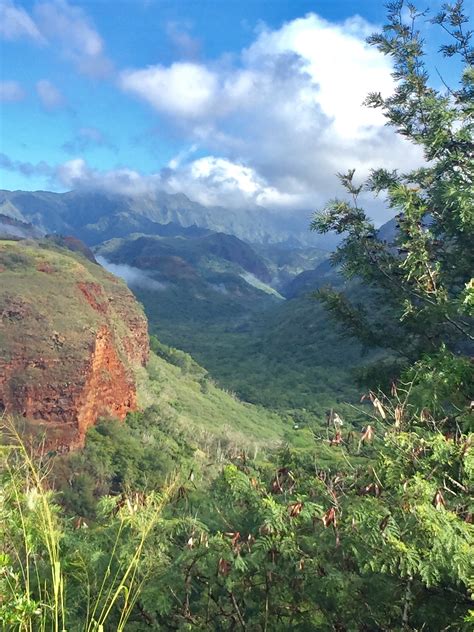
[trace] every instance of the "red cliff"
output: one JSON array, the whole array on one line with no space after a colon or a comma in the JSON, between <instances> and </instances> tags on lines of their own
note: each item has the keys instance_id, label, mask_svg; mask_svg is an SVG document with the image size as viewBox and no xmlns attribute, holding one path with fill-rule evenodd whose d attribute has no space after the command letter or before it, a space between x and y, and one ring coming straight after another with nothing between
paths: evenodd
<instances>
[{"instance_id":1,"label":"red cliff","mask_svg":"<svg viewBox=\"0 0 474 632\"><path fill-rule=\"evenodd\" d=\"M46 446L66 449L82 445L87 430L100 417L113 417L121 419L137 407L135 372L137 367L146 363L149 351L146 319L138 303L123 282L82 256L45 243L0 241L0 408L8 414L23 418L28 427L45 434Z\"/></svg>"}]
</instances>

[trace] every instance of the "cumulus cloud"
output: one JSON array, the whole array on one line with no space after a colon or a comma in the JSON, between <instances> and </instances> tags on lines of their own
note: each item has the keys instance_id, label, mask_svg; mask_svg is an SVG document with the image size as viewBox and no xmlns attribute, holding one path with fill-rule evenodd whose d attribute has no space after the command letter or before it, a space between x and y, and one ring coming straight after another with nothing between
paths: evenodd
<instances>
[{"instance_id":1,"label":"cumulus cloud","mask_svg":"<svg viewBox=\"0 0 474 632\"><path fill-rule=\"evenodd\" d=\"M38 43L44 43L45 41L37 26L27 12L22 8L16 5L10 0L0 0L0 36L7 40L17 40L23 38L30 39Z\"/></svg>"},{"instance_id":2,"label":"cumulus cloud","mask_svg":"<svg viewBox=\"0 0 474 632\"><path fill-rule=\"evenodd\" d=\"M205 117L214 104L215 96L217 89L217 77L204 66L189 62L177 62L168 67L158 65L138 70L124 71L121 75L120 84L123 89L134 94L148 102L157 110L175 117L198 119Z\"/></svg>"},{"instance_id":3,"label":"cumulus cloud","mask_svg":"<svg viewBox=\"0 0 474 632\"><path fill-rule=\"evenodd\" d=\"M120 77L120 87L148 104L177 127L188 142L206 150L207 157L170 164L170 169L161 174L161 179L169 189L182 191L204 203L235 204L261 204L278 209L315 208L337 192L336 172L355 167L360 177L366 176L372 167L408 168L422 161L421 153L385 126L381 114L362 105L365 96L372 91L390 94L394 87L389 59L365 43L365 37L377 28L358 16L339 24L331 23L313 14L285 23L279 30L262 29L248 48L242 51L237 63L231 64L225 59L212 63L176 62L168 66L158 65L124 71Z\"/></svg>"},{"instance_id":4,"label":"cumulus cloud","mask_svg":"<svg viewBox=\"0 0 474 632\"><path fill-rule=\"evenodd\" d=\"M91 168L83 158L74 158L56 167L55 172L55 179L63 188L75 189L103 190L128 195L141 195L145 193L155 191L159 186L160 176L143 176L135 170L127 168L120 168L103 171Z\"/></svg>"},{"instance_id":5,"label":"cumulus cloud","mask_svg":"<svg viewBox=\"0 0 474 632\"><path fill-rule=\"evenodd\" d=\"M62 93L55 87L53 83L48 80L41 80L36 83L36 90L41 103L47 111L52 111L62 107L67 103Z\"/></svg>"},{"instance_id":6,"label":"cumulus cloud","mask_svg":"<svg viewBox=\"0 0 474 632\"><path fill-rule=\"evenodd\" d=\"M164 190L169 193L185 192L192 199L208 206L223 204L233 208L264 206L272 207L280 201L287 204L301 202L295 198L286 200L285 195L273 188L251 168L240 164L233 163L225 159L212 156L207 156L185 164L174 169L168 167L156 173L144 175L135 170L127 168L119 168L107 170L92 169L83 158L74 158L58 166L55 171L55 176L63 187L74 189L102 190L134 196L152 194L158 190Z\"/></svg>"},{"instance_id":7,"label":"cumulus cloud","mask_svg":"<svg viewBox=\"0 0 474 632\"><path fill-rule=\"evenodd\" d=\"M21 85L16 81L8 80L0 81L0 102L16 102L21 101L25 97L25 93Z\"/></svg>"},{"instance_id":8,"label":"cumulus cloud","mask_svg":"<svg viewBox=\"0 0 474 632\"><path fill-rule=\"evenodd\" d=\"M261 206L274 207L279 204L284 205L291 204L301 206L301 200L288 196L269 185L267 181L252 168L223 158L212 156L206 156L176 167L163 170L160 174L160 184L162 188L171 193L177 193L183 191L191 198L205 205L222 205L237 208L252 206Z\"/></svg>"}]
</instances>

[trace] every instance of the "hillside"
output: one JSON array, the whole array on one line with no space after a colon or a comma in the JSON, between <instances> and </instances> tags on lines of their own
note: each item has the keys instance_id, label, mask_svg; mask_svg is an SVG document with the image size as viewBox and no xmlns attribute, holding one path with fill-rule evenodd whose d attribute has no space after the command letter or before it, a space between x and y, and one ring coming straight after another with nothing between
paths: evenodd
<instances>
[{"instance_id":1,"label":"hillside","mask_svg":"<svg viewBox=\"0 0 474 632\"><path fill-rule=\"evenodd\" d=\"M143 235L133 235L125 239L108 241L96 248L96 252L100 255L114 263L126 263L135 267L154 272L159 274L167 260L179 258L195 268L202 264L206 265L213 261L232 264L258 277L262 282L270 282L270 274L264 262L249 245L234 236L221 233L210 233L203 236L187 237L183 236L171 237L162 237Z\"/></svg>"},{"instance_id":2,"label":"hillside","mask_svg":"<svg viewBox=\"0 0 474 632\"><path fill-rule=\"evenodd\" d=\"M108 241L95 248L97 259L111 271L123 277L144 307L150 324L150 331L165 343L189 352L222 386L236 392L241 399L275 409L306 409L323 416L326 409L345 400L356 401L359 397L351 370L361 365L360 347L353 341L341 339L340 329L334 325L322 306L304 295L328 282L342 284L341 278L326 259L313 270L297 273L328 255L319 249L289 248L281 245L251 246L232 236L216 233L193 237L166 237L138 235ZM275 286L294 300L285 301Z\"/></svg>"},{"instance_id":3,"label":"hillside","mask_svg":"<svg viewBox=\"0 0 474 632\"><path fill-rule=\"evenodd\" d=\"M82 255L60 247L49 241L4 241L0 241L0 345L2 352L0 363L0 405L7 412L24 417L36 430L47 429L47 444L74 446L82 443L88 428L101 416L111 416L123 419L127 413L137 408L134 370L147 362L149 350L146 320L141 309L124 283Z\"/></svg>"},{"instance_id":4,"label":"hillside","mask_svg":"<svg viewBox=\"0 0 474 632\"><path fill-rule=\"evenodd\" d=\"M15 239L38 238L42 236L42 232L35 227L33 225L14 218L7 215L0 214L0 239Z\"/></svg>"},{"instance_id":5,"label":"hillside","mask_svg":"<svg viewBox=\"0 0 474 632\"><path fill-rule=\"evenodd\" d=\"M250 314L281 302L282 298L267 282L272 278L265 261L247 244L234 236L217 233L211 233L205 236L191 237L164 237L140 235L133 235L125 239L116 239L106 242L95 249L99 261L112 272L123 277L143 304L152 322L163 319L178 326L185 321L190 327L218 323L225 327L236 321L246 320ZM180 341L177 328L177 334L171 345L180 348Z\"/></svg>"},{"instance_id":6,"label":"hillside","mask_svg":"<svg viewBox=\"0 0 474 632\"><path fill-rule=\"evenodd\" d=\"M318 265L313 269L304 270L294 277L288 280L282 289L282 294L289 299L295 298L315 291L327 285L336 286L340 285L342 281L342 277L333 266L330 260L327 259Z\"/></svg>"},{"instance_id":7,"label":"hillside","mask_svg":"<svg viewBox=\"0 0 474 632\"><path fill-rule=\"evenodd\" d=\"M197 434L242 445L250 441L265 441L282 437L284 429L278 416L243 403L215 387L205 371L184 353L160 348L162 357L153 356L147 370L143 367L148 361L149 349L146 319L131 293L122 281L79 252L67 250L53 241L43 240L0 241L0 345L2 349L0 364L0 405L7 412L23 417L32 430L46 431L47 445L52 447L81 445L87 431L101 417L124 418L129 411L156 407L164 417L174 411L177 423L196 439ZM78 249L77 241L63 240L65 244Z\"/></svg>"}]
</instances>

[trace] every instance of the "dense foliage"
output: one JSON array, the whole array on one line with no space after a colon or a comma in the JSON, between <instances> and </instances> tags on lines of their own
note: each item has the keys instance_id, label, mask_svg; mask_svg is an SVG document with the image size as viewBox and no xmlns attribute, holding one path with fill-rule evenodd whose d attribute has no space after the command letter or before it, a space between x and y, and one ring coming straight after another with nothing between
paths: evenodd
<instances>
[{"instance_id":1,"label":"dense foliage","mask_svg":"<svg viewBox=\"0 0 474 632\"><path fill-rule=\"evenodd\" d=\"M384 243L358 203L362 185L355 185L353 172L340 177L353 202L333 201L313 222L317 231L336 230L344 236L334 258L348 276L356 275L371 287L381 309L370 313L339 290L320 291L322 301L366 346L388 347L392 383L389 392L369 390L358 406L347 406L344 419L332 408L325 418L301 415L302 423L246 406L216 388L208 376L190 357L152 340L156 354L149 368L149 409L130 417L124 427L104 422L90 432L84 452L57 459L47 454L38 466L18 440L3 448L0 493L0 619L6 630L276 630L368 631L473 629L474 564L472 414L469 397L474 382L471 355L473 306L472 253L469 248L474 232L472 137L473 54L460 1L433 20L451 34L452 42L442 49L449 56L458 56L464 67L460 83L443 94L429 86L415 9L398 1L390 4L387 27L369 40L393 60L398 87L393 97L369 96L368 104L383 109L389 123L400 133L425 148L426 164L410 174L374 172L365 187L374 192L384 191L399 215L396 243ZM63 492L53 497L52 480Z\"/></svg>"}]
</instances>

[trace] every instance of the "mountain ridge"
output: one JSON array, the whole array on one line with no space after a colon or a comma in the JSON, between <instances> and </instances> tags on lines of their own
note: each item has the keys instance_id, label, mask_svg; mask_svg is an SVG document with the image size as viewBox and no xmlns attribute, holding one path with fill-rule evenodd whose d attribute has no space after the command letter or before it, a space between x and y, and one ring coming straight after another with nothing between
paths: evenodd
<instances>
[{"instance_id":1,"label":"mountain ridge","mask_svg":"<svg viewBox=\"0 0 474 632\"><path fill-rule=\"evenodd\" d=\"M233 209L216 206L205 206L192 200L182 193L171 194L163 191L135 196L95 191L71 191L60 193L45 191L0 190L0 212L22 221L30 222L46 233L74 234L91 246L113 237L124 236L132 231L152 234L159 230L158 225L173 223L186 227L194 226L234 235L250 243L286 243L290 245L323 243L335 245L336 239L332 236L319 237L308 232L309 213L289 216L271 212L263 207Z\"/></svg>"}]
</instances>

